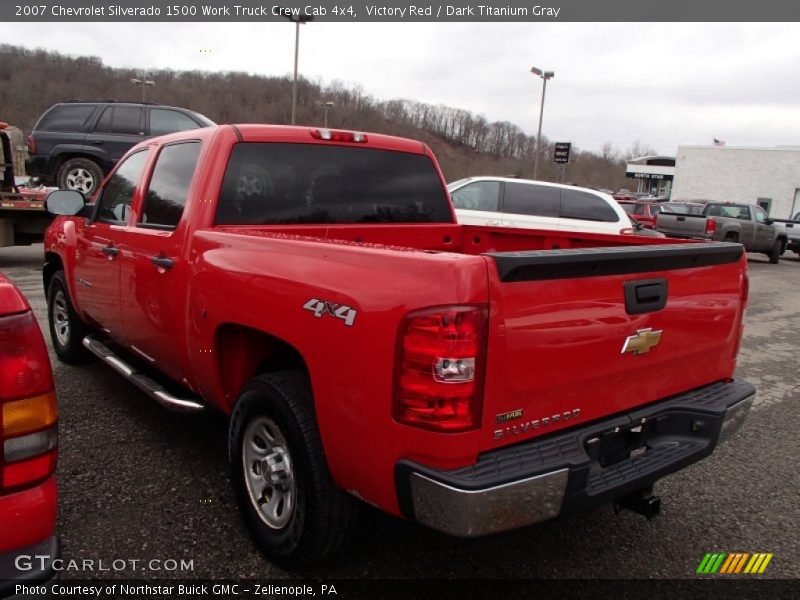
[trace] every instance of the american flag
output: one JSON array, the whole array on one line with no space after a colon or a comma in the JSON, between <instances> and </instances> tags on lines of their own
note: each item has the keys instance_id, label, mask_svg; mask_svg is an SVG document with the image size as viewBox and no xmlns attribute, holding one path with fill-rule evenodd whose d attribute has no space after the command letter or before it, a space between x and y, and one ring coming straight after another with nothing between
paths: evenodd
<instances>
[{"instance_id":1,"label":"american flag","mask_svg":"<svg viewBox=\"0 0 800 600\"><path fill-rule=\"evenodd\" d=\"M721 147L725 146L726 142L723 140L717 139L715 136L713 139L713 145L717 147Z\"/></svg>"}]
</instances>

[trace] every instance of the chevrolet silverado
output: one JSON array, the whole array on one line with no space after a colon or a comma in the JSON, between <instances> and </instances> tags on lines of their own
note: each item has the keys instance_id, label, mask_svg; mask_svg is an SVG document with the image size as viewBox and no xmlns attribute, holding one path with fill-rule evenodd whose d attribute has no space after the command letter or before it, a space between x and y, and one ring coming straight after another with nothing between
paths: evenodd
<instances>
[{"instance_id":1,"label":"chevrolet silverado","mask_svg":"<svg viewBox=\"0 0 800 600\"><path fill-rule=\"evenodd\" d=\"M653 482L705 457L741 424L755 396L752 385L733 378L748 292L745 254L739 244L682 242L646 237L458 225L439 166L429 148L420 142L368 133L263 125L223 125L156 138L137 145L116 165L91 206L74 189L51 192L47 209L59 215L46 234L44 275L53 345L60 359L74 363L95 355L165 407L188 412L212 407L230 416L228 443L232 481L242 511L265 555L286 566L310 564L332 554L346 538L360 500L449 534L477 536L519 527L612 501L652 517L660 503L652 491Z\"/></svg>"}]
</instances>

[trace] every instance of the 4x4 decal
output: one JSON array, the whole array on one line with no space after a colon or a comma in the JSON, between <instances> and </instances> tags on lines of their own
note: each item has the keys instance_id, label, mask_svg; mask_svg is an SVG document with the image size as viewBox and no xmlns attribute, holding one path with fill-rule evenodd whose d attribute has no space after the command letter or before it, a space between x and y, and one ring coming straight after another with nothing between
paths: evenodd
<instances>
[{"instance_id":1,"label":"4x4 decal","mask_svg":"<svg viewBox=\"0 0 800 600\"><path fill-rule=\"evenodd\" d=\"M353 325L357 315L357 311L351 307L313 298L303 305L304 309L312 311L315 317L322 317L325 313L343 320L348 327Z\"/></svg>"}]
</instances>

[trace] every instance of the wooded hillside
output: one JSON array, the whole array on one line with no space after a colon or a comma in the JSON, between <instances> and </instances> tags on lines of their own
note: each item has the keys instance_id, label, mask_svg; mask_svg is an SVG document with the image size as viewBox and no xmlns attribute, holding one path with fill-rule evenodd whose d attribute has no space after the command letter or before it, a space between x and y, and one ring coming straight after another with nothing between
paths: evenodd
<instances>
[{"instance_id":1,"label":"wooded hillside","mask_svg":"<svg viewBox=\"0 0 800 600\"><path fill-rule=\"evenodd\" d=\"M324 86L302 78L298 85L298 124L322 126L324 115L323 102L334 101L328 116L329 127L384 133L419 139L429 144L439 158L447 180L451 181L472 175L495 175L532 177L535 139L511 122L490 122L484 117L465 110L441 105L435 106L407 99L379 100L367 94L362 88L335 81ZM54 103L70 99L99 100L111 99L137 101L141 92L128 81L133 77L141 77L140 71L107 67L99 57L73 57L41 50L29 50L8 45L0 45L0 119L20 127L27 135L41 114ZM147 100L189 108L204 114L218 123L290 123L292 80L288 77L266 77L237 72L214 72L160 70L148 72L157 85L147 89ZM552 162L552 143L543 137L543 156L539 171L539 179L555 181L562 180L584 186L614 189L631 186L633 182L625 177L624 158L647 153L648 149L637 144L623 154L607 143L601 155L573 148L573 161L564 171Z\"/></svg>"}]
</instances>

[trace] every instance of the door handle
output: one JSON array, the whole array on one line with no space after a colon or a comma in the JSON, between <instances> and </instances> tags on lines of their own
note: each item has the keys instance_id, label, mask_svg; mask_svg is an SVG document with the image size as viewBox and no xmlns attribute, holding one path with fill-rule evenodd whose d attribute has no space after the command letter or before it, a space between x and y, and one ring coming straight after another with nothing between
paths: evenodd
<instances>
[{"instance_id":1,"label":"door handle","mask_svg":"<svg viewBox=\"0 0 800 600\"><path fill-rule=\"evenodd\" d=\"M488 226L500 226L500 221L498 220L490 220L486 222L487 227Z\"/></svg>"},{"instance_id":2,"label":"door handle","mask_svg":"<svg viewBox=\"0 0 800 600\"><path fill-rule=\"evenodd\" d=\"M157 256L151 258L151 262L158 267L165 269L169 269L173 267L174 263L172 259L165 257Z\"/></svg>"},{"instance_id":3,"label":"door handle","mask_svg":"<svg viewBox=\"0 0 800 600\"><path fill-rule=\"evenodd\" d=\"M102 253L104 254L111 260L119 254L119 250L115 247L110 245L102 248Z\"/></svg>"}]
</instances>

